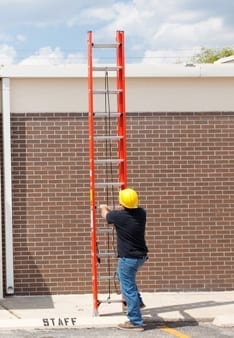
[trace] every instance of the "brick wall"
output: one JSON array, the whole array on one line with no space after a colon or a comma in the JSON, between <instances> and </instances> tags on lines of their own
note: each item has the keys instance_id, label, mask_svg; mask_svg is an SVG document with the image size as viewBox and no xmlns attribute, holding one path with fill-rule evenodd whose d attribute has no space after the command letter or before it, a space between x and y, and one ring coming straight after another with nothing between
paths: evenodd
<instances>
[{"instance_id":1,"label":"brick wall","mask_svg":"<svg viewBox=\"0 0 234 338\"><path fill-rule=\"evenodd\" d=\"M88 202L88 186L89 182L88 163L87 129L86 118L81 114L12 114L12 147L13 169L13 211L14 245L15 285L15 294L22 294L71 293L88 291L90 282L90 244Z\"/></svg>"},{"instance_id":2,"label":"brick wall","mask_svg":"<svg viewBox=\"0 0 234 338\"><path fill-rule=\"evenodd\" d=\"M230 290L234 288L234 124L234 113L130 113L127 119L128 179L129 185L139 191L141 205L147 209L148 216L146 237L150 251L149 258L139 275L139 286L144 291ZM82 293L91 293L89 189L88 144L87 114L34 114L12 114L13 219L14 235L14 256L15 294ZM107 285L99 287L104 291Z\"/></svg>"}]
</instances>

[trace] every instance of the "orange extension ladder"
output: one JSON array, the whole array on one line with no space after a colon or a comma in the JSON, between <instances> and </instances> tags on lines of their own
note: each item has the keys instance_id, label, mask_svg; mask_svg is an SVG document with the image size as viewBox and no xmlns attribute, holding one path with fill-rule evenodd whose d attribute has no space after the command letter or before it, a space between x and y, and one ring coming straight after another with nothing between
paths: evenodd
<instances>
[{"instance_id":1,"label":"orange extension ladder","mask_svg":"<svg viewBox=\"0 0 234 338\"><path fill-rule=\"evenodd\" d=\"M99 224L102 220L100 216L99 205L103 203L110 205L110 197L113 203L112 208L115 208L114 202L119 190L127 186L126 140L126 122L125 99L125 67L124 44L124 31L117 31L115 42L110 44L93 43L93 34L89 30L87 39L88 55L88 109L89 131L89 156L90 178L90 207L91 229L91 249L92 271L93 311L94 316L98 315L98 308L100 304L104 302L108 303L115 302L110 299L110 280L115 279L115 273L110 272L110 256L114 257L116 263L116 254L114 250L110 251L110 240L109 238L112 226L104 227ZM94 49L99 49L99 52L108 51L113 51L115 63L110 65L101 65L98 63L94 67ZM109 293L108 299L105 302L98 299L101 280L108 285ZM101 252L99 245L101 238L105 243L104 247L104 252ZM107 261L106 266L101 268L100 260Z\"/></svg>"}]
</instances>

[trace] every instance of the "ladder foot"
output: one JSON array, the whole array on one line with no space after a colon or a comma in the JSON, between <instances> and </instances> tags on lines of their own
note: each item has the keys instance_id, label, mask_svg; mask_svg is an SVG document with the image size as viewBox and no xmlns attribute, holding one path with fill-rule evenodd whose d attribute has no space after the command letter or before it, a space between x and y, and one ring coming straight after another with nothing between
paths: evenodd
<instances>
[{"instance_id":1,"label":"ladder foot","mask_svg":"<svg viewBox=\"0 0 234 338\"><path fill-rule=\"evenodd\" d=\"M93 317L95 317L99 316L99 314L98 310L95 309L93 312Z\"/></svg>"}]
</instances>

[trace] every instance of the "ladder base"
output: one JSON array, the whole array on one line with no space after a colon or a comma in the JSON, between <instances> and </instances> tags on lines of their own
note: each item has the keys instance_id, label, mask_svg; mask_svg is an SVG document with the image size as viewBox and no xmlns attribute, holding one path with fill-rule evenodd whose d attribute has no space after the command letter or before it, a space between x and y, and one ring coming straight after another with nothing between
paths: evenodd
<instances>
[{"instance_id":1,"label":"ladder base","mask_svg":"<svg viewBox=\"0 0 234 338\"><path fill-rule=\"evenodd\" d=\"M98 301L98 305L99 307L102 303L105 304L119 303L121 304L122 312L122 313L126 313L127 311L127 306L126 302L122 299L117 300L107 299L108 300L104 300Z\"/></svg>"},{"instance_id":2,"label":"ladder base","mask_svg":"<svg viewBox=\"0 0 234 338\"><path fill-rule=\"evenodd\" d=\"M93 312L92 316L95 317L99 316L98 310L95 309Z\"/></svg>"}]
</instances>

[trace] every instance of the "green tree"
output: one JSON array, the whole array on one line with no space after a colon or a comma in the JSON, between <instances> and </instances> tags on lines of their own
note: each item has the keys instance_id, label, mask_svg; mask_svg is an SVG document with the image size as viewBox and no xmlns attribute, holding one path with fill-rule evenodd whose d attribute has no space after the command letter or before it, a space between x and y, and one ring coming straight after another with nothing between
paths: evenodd
<instances>
[{"instance_id":1,"label":"green tree","mask_svg":"<svg viewBox=\"0 0 234 338\"><path fill-rule=\"evenodd\" d=\"M203 48L202 48L201 52L195 55L192 60L195 63L213 63L219 59L224 57L228 57L229 56L234 55L234 48L213 49Z\"/></svg>"}]
</instances>

